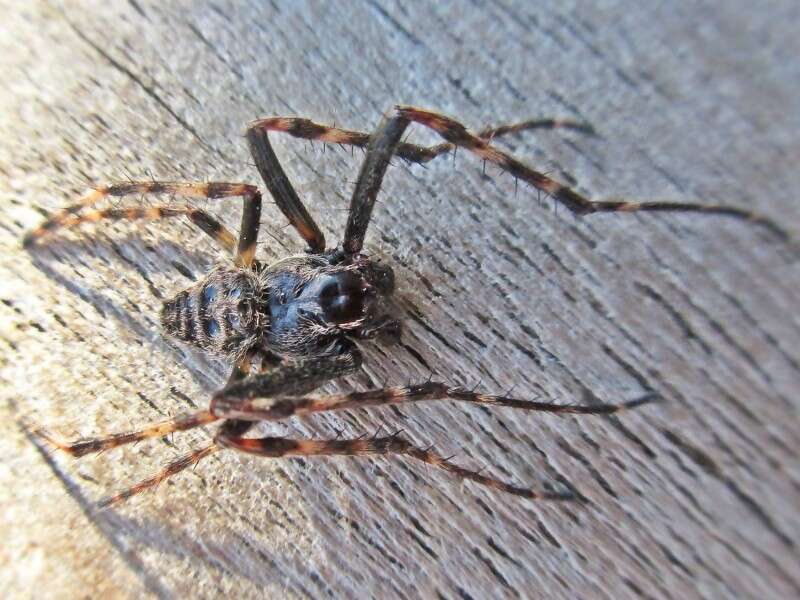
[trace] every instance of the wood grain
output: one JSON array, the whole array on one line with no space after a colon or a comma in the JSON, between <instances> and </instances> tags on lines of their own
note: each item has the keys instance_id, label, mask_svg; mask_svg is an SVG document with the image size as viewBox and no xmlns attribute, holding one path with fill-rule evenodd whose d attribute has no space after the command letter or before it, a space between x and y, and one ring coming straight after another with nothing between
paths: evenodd
<instances>
[{"instance_id":1,"label":"wood grain","mask_svg":"<svg viewBox=\"0 0 800 600\"><path fill-rule=\"evenodd\" d=\"M510 120L551 115L589 120L601 134L594 139L565 131L514 136L503 147L590 196L719 201L753 207L800 234L800 137L798 4L787 0L755 12L748 3L611 3L441 2L424 7L386 0L346 3L184 2L4 2L0 38L4 83L0 99L0 376L3 410L0 473L0 587L14 597L310 597L787 598L800 596L800 482L798 410L800 371L799 263L783 247L742 223L720 218L600 215L577 221L491 168L462 152L423 167L391 167L365 246L394 265L400 284L396 308L405 321L404 347L367 346L364 372L326 389L354 389L437 376L454 383L566 402L618 401L655 388L667 401L618 418L558 417L443 403L347 412L265 427L274 434L333 437L403 427L410 438L508 480L539 486L573 484L589 499L586 505L534 503L453 482L447 475L404 461L338 459L269 461L223 453L126 505L97 514L96 499L143 477L213 434L202 430L74 461L35 445L19 425L25 417L72 436L123 430L203 405L228 368L164 340L158 328L159 304L224 258L186 223L91 227L28 253L19 248L22 233L96 183L130 177L259 182L241 135L246 122L260 116L291 113L366 131L397 101L439 109L477 129ZM339 237L361 153L275 138L285 168L330 241ZM274 206L266 206L260 256L271 260L303 248ZM222 201L211 208L231 229L238 227L239 202ZM432 143L434 136L415 128L412 139Z\"/></svg>"}]
</instances>

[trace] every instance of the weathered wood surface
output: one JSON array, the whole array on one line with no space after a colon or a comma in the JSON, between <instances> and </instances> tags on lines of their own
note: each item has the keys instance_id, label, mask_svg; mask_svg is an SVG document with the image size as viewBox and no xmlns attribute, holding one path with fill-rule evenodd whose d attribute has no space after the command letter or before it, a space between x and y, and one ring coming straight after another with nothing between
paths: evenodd
<instances>
[{"instance_id":1,"label":"weathered wood surface","mask_svg":"<svg viewBox=\"0 0 800 600\"><path fill-rule=\"evenodd\" d=\"M800 233L798 4L787 0L755 12L746 1L649 8L634 0L592 7L505 1L478 5L451 2L416 8L388 0L358 3L154 2L4 3L0 40L4 81L0 102L2 422L0 585L6 597L403 597L798 598L800 321L796 308L800 272L780 246L744 224L716 218L603 216L577 221L497 173L463 152L428 167L392 167L366 246L395 265L400 281L398 308L406 323L405 348L367 347L368 367L337 386L347 389L427 378L430 371L455 383L567 401L631 399L652 386L668 401L616 419L551 417L445 403L356 411L265 427L279 435L355 435L402 426L414 440L517 483L575 485L590 501L585 506L533 503L487 491L406 461L344 459L273 462L223 453L125 506L97 514L92 507L97 498L146 475L212 435L203 430L75 461L40 450L18 426L25 415L70 435L122 430L202 405L223 380L227 367L168 344L157 327L159 304L222 257L186 224L115 225L92 236L68 234L29 254L18 247L22 232L96 182L125 176L258 181L241 136L244 123L257 116L289 113L368 130L395 101L442 109L476 128L502 121L549 115L585 118L602 134L590 139L569 132L518 136L505 144L517 154L594 195L717 200L754 207ZM278 137L275 143L291 177L332 241L340 233L360 155ZM272 206L265 211L262 256L270 260L302 247ZM238 201L214 207L232 228L238 223Z\"/></svg>"}]
</instances>

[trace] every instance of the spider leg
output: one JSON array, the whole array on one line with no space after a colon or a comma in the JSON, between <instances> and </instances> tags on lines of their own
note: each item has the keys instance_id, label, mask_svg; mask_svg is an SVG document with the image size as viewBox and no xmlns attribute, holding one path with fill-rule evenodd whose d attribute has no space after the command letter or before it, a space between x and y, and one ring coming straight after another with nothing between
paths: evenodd
<instances>
[{"instance_id":1,"label":"spider leg","mask_svg":"<svg viewBox=\"0 0 800 600\"><path fill-rule=\"evenodd\" d=\"M373 208L387 168L404 132L411 122L404 117L396 115L390 118L384 118L375 132L371 137L352 197L342 245L344 252L355 255L361 251Z\"/></svg>"},{"instance_id":2,"label":"spider leg","mask_svg":"<svg viewBox=\"0 0 800 600\"><path fill-rule=\"evenodd\" d=\"M538 129L558 129L560 128L572 130L587 135L596 136L597 133L590 123L560 118L544 118L523 121L518 123L495 126L486 128L477 133L478 137L487 140L491 140L495 138L524 131Z\"/></svg>"},{"instance_id":3,"label":"spider leg","mask_svg":"<svg viewBox=\"0 0 800 600\"><path fill-rule=\"evenodd\" d=\"M107 220L157 220L174 217L185 216L213 239L224 249L230 252L235 252L236 240L232 233L220 223L206 212L199 209L179 208L164 206L152 206L145 208L110 209L95 210L83 215L73 216L57 226L64 228L73 228L83 223L96 222ZM45 230L49 225L49 221L27 235L24 244L28 247L45 235Z\"/></svg>"},{"instance_id":4,"label":"spider leg","mask_svg":"<svg viewBox=\"0 0 800 600\"><path fill-rule=\"evenodd\" d=\"M100 452L120 446L137 442L145 439L164 437L176 431L183 431L214 422L220 418L206 410L184 415L149 425L136 431L117 433L95 438L83 438L72 441L65 441L53 435L45 429L37 429L33 432L44 439L57 448L75 457L81 457L88 454Z\"/></svg>"},{"instance_id":5,"label":"spider leg","mask_svg":"<svg viewBox=\"0 0 800 600\"><path fill-rule=\"evenodd\" d=\"M355 254L360 252L373 209L385 172L392 157L396 155L413 162L423 163L450 151L457 145L452 142L425 147L399 141L410 121L401 115L396 115L383 121L371 136L361 132L325 126L304 118L280 117L262 119L251 124L247 135L259 170L283 211L314 251L324 250L324 238L315 234L314 225L283 172L268 141L268 131L281 131L296 137L368 148L352 198L342 247L347 254ZM587 132L593 132L588 125L566 120L542 119L485 129L480 135L488 139L529 129L567 127Z\"/></svg>"},{"instance_id":6,"label":"spider leg","mask_svg":"<svg viewBox=\"0 0 800 600\"><path fill-rule=\"evenodd\" d=\"M75 457L81 457L92 453L96 453L151 438L161 438L178 431L184 431L212 423L220 418L207 409L189 414L176 416L170 419L148 425L141 429L129 432L118 433L92 438L84 438L72 441L63 440L42 428L34 429L33 433L42 438L57 448ZM232 370L228 383L234 382L245 378L249 372L252 358L261 351L256 350L246 354L236 362Z\"/></svg>"},{"instance_id":7,"label":"spider leg","mask_svg":"<svg viewBox=\"0 0 800 600\"><path fill-rule=\"evenodd\" d=\"M245 411L238 411L238 407L253 398L260 397L282 398L295 397L308 393L325 382L345 375L358 369L362 362L361 353L353 343L346 340L342 342L338 355L295 362L286 362L278 365L266 373L253 374L235 381L231 381L212 398L210 412L218 417L229 419L261 420L261 418L249 418L244 416ZM274 416L268 420L275 420Z\"/></svg>"},{"instance_id":8,"label":"spider leg","mask_svg":"<svg viewBox=\"0 0 800 600\"><path fill-rule=\"evenodd\" d=\"M98 508L105 508L111 505L118 503L158 485L170 477L191 466L196 464L205 457L216 452L221 449L216 444L212 443L189 453L170 463L161 470L152 476L118 493L100 500L98 504Z\"/></svg>"},{"instance_id":9,"label":"spider leg","mask_svg":"<svg viewBox=\"0 0 800 600\"><path fill-rule=\"evenodd\" d=\"M600 212L625 212L646 211L669 212L692 212L725 215L759 224L783 239L789 239L789 234L772 221L747 209L716 204L702 205L671 201L635 202L624 200L594 201L587 199L572 189L531 168L510 155L496 148L480 136L468 131L464 125L448 117L435 112L410 106L397 105L394 119L401 118L418 123L433 130L449 142L472 152L484 160L497 165L519 179L523 180L551 196L577 216Z\"/></svg>"},{"instance_id":10,"label":"spider leg","mask_svg":"<svg viewBox=\"0 0 800 600\"><path fill-rule=\"evenodd\" d=\"M254 260L257 246L258 235L261 223L260 219L261 215L262 201L261 192L256 190L252 195L243 197L244 201L240 228L240 232L235 257L235 265L245 268L249 268L252 264Z\"/></svg>"},{"instance_id":11,"label":"spider leg","mask_svg":"<svg viewBox=\"0 0 800 600\"><path fill-rule=\"evenodd\" d=\"M280 164L270 143L267 129L261 128L254 124L249 127L246 134L251 154L258 170L278 207L301 236L307 243L311 251L315 253L321 253L325 251L325 240L324 235L301 201Z\"/></svg>"},{"instance_id":12,"label":"spider leg","mask_svg":"<svg viewBox=\"0 0 800 600\"><path fill-rule=\"evenodd\" d=\"M261 390L266 393L275 394L307 391L319 386L322 382L345 374L357 368L362 360L355 345L342 345L340 355L301 363L285 363L277 365L270 372L249 375L251 357L247 357L237 364L230 377L227 385L220 394L230 389ZM152 476L114 495L100 501L100 507L105 507L122 501L156 486L168 478L200 461L205 457L223 448L224 444L219 443L220 439L237 439L253 426L253 420L243 420L232 418L224 421L213 443L184 455ZM206 414L208 422L226 417L215 415L213 409Z\"/></svg>"},{"instance_id":13,"label":"spider leg","mask_svg":"<svg viewBox=\"0 0 800 600\"><path fill-rule=\"evenodd\" d=\"M215 441L203 447L192 451L172 462L153 475L113 495L101 499L98 504L98 508L105 508L111 505L116 504L158 485L165 480L190 466L196 465L201 460L207 456L221 450ZM237 381L246 377L250 370L252 358L260 351L254 350L241 358L234 366L228 382ZM222 426L223 430L232 431L240 435L247 431L253 423L238 421L225 421ZM209 412L205 411L197 414L207 414L208 423L218 419Z\"/></svg>"},{"instance_id":14,"label":"spider leg","mask_svg":"<svg viewBox=\"0 0 800 600\"><path fill-rule=\"evenodd\" d=\"M234 389L215 397L212 402L212 412L219 417L253 420L277 420L292 416L303 416L318 412L431 400L453 400L493 406L511 407L524 410L563 414L578 414L607 415L631 409L656 400L657 396L652 392L633 400L617 404L587 405L568 405L518 399L505 396L489 395L447 386L443 383L429 381L421 384L377 389L367 391L338 394L283 397L277 396L267 397L251 396Z\"/></svg>"},{"instance_id":15,"label":"spider leg","mask_svg":"<svg viewBox=\"0 0 800 600\"><path fill-rule=\"evenodd\" d=\"M430 450L417 447L397 435L387 437L323 440L308 439L302 440L270 437L256 438L244 438L221 432L216 439L217 446L229 448L246 453L273 458L279 458L287 456L320 456L341 455L354 456L377 455L389 456L393 455L410 457L449 472L459 478L473 481L487 487L531 499L566 500L573 499L573 494L539 491L512 485L459 466Z\"/></svg>"},{"instance_id":16,"label":"spider leg","mask_svg":"<svg viewBox=\"0 0 800 600\"><path fill-rule=\"evenodd\" d=\"M117 183L96 188L85 195L76 203L54 214L25 236L23 243L27 248L58 228L72 228L86 222L96 222L104 220L141 219L153 220L181 216L185 216L227 250L237 255L237 263L247 267L252 261L260 215L261 195L256 187L248 184L215 182L209 183L165 182L150 181ZM81 214L81 212L107 197L120 197L135 194L146 195L164 193L186 198L213 199L240 196L244 198L244 206L241 235L237 250L235 238L225 227L207 213L199 209L158 206L121 209L103 209Z\"/></svg>"},{"instance_id":17,"label":"spider leg","mask_svg":"<svg viewBox=\"0 0 800 600\"><path fill-rule=\"evenodd\" d=\"M366 149L370 140L370 134L362 132L329 126L305 118L293 117L271 117L258 120L251 124L251 128L285 133L297 138L358 147ZM589 135L594 135L594 130L589 124L567 119L540 119L484 128L477 136L489 140L506 135L534 129L553 129L562 128L574 130ZM423 164L451 151L455 148L454 144L447 142L430 146L424 146L403 142L397 145L395 155L407 161Z\"/></svg>"}]
</instances>

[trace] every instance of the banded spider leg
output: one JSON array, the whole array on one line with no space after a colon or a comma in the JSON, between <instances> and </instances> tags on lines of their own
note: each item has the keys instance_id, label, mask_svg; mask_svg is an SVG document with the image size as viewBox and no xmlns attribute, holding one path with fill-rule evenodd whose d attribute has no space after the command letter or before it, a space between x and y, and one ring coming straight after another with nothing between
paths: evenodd
<instances>
[{"instance_id":1,"label":"banded spider leg","mask_svg":"<svg viewBox=\"0 0 800 600\"><path fill-rule=\"evenodd\" d=\"M182 456L154 475L102 501L101 506L114 504L157 485L169 477L224 448L272 458L287 456L360 455L406 456L445 470L462 479L468 479L485 486L528 498L561 500L573 498L569 493L541 491L516 486L459 466L430 450L417 447L397 434L385 437L326 440L301 440L271 437L253 438L241 437L257 421L277 421L293 416L307 416L320 412L431 400L449 400L559 414L608 415L631 409L654 400L652 393L622 404L587 405L564 405L483 394L432 381L411 385L340 394L307 395L304 391L313 389L325 382L355 371L361 365L361 356L356 347L352 346L338 356L297 363L283 363L264 373L248 376L246 361L241 361L234 370L228 384L214 396L209 409L154 424L137 431L65 442L43 432L38 432L59 448L76 457L209 424L221 419L225 420L212 443Z\"/></svg>"},{"instance_id":2,"label":"banded spider leg","mask_svg":"<svg viewBox=\"0 0 800 600\"><path fill-rule=\"evenodd\" d=\"M89 192L76 203L54 214L24 237L23 244L27 247L34 245L54 230L72 228L84 223L108 220L156 220L184 216L218 243L222 248L235 256L236 265L249 267L254 259L260 221L262 197L257 187L248 184L215 182L209 183L169 182L150 181L146 182L129 182L100 186ZM120 197L135 194L143 195L158 194L168 194L179 197L199 199L217 199L240 196L244 199L242 220L238 242L230 231L205 211L199 209L164 206L100 209L81 214L83 210L93 206L106 197Z\"/></svg>"}]
</instances>

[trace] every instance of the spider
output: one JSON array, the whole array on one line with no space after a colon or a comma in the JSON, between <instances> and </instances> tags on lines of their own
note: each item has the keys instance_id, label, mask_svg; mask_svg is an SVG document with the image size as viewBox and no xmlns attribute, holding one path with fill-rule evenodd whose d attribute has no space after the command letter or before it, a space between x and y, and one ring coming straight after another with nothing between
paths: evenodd
<instances>
[{"instance_id":1,"label":"spider","mask_svg":"<svg viewBox=\"0 0 800 600\"><path fill-rule=\"evenodd\" d=\"M591 134L591 127L570 121L547 119L518 123L471 133L464 125L440 113L398 104L372 134L322 125L301 117L273 117L252 122L245 136L256 166L276 204L308 246L306 253L288 257L268 266L255 258L262 198L257 186L242 183L124 182L95 188L75 204L57 212L24 237L24 245L29 248L56 229L105 220L187 218L234 257L232 266L219 267L162 305L161 321L166 334L234 364L227 384L213 395L207 409L156 423L135 431L65 442L41 428L34 432L58 448L76 457L221 421L213 442L179 458L151 477L99 502L102 507L117 503L154 486L217 451L230 449L265 457L344 455L406 456L445 470L459 478L530 499L566 500L576 497L571 493L519 487L467 469L429 449L414 446L399 434L349 439L290 439L279 437L244 438L255 423L320 412L417 401L443 399L543 412L605 415L636 407L656 399L653 392L621 404L563 405L479 393L433 381L404 386L328 395L310 395L320 385L358 370L363 358L355 341L383 336L399 341L401 323L388 314L386 304L395 287L393 270L362 253L365 235L387 167L394 156L420 164L462 147L539 189L578 216L601 212L667 211L718 214L759 223L785 239L786 233L769 220L737 207L670 202L592 201L491 145L493 138L527 129L567 127ZM272 149L268 132L283 132L298 138L367 148L353 194L343 239L337 247L328 249L322 232L297 195ZM131 195L163 194L194 199L243 198L243 213L238 241L226 227L200 208L160 206L87 210L103 198ZM428 148L400 140L411 122L430 128L446 141Z\"/></svg>"}]
</instances>

